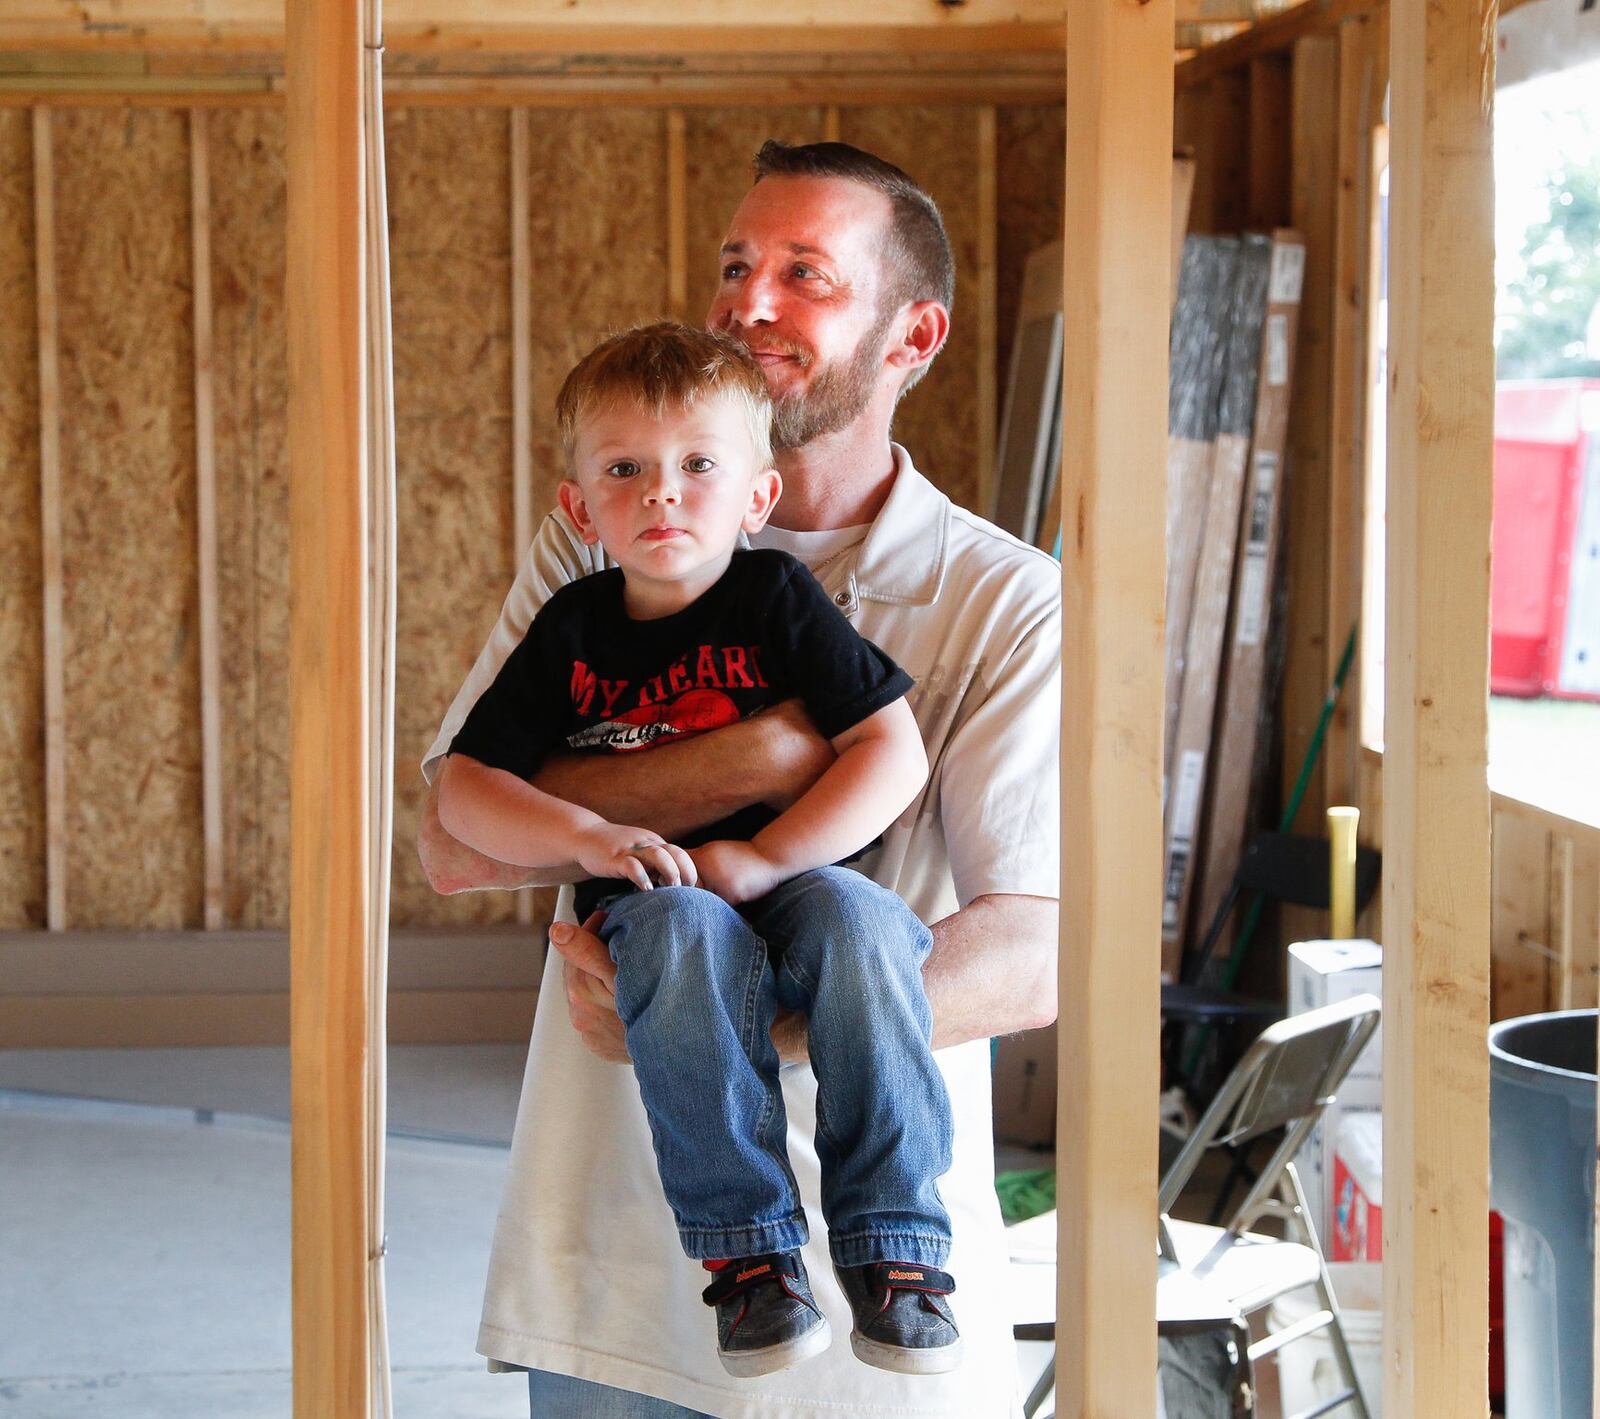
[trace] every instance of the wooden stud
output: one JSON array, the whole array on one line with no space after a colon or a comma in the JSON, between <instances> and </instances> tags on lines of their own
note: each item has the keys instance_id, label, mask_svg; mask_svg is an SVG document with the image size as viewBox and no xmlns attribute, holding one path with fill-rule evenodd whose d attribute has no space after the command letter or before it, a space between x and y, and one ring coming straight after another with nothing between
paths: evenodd
<instances>
[{"instance_id":1,"label":"wooden stud","mask_svg":"<svg viewBox=\"0 0 1600 1419\"><path fill-rule=\"evenodd\" d=\"M217 931L224 926L223 774L220 670L219 591L212 302L211 284L208 119L205 109L190 110L191 206L191 239L192 243L199 626L203 844L203 913L206 930Z\"/></svg>"},{"instance_id":2,"label":"wooden stud","mask_svg":"<svg viewBox=\"0 0 1600 1419\"><path fill-rule=\"evenodd\" d=\"M1254 230L1271 230L1290 221L1290 176L1291 92L1289 63L1283 55L1267 55L1251 61L1249 68L1249 116L1248 129L1249 159L1247 205L1247 223Z\"/></svg>"},{"instance_id":3,"label":"wooden stud","mask_svg":"<svg viewBox=\"0 0 1600 1419\"><path fill-rule=\"evenodd\" d=\"M1305 237L1306 261L1296 361L1296 397L1291 411L1288 464L1294 473L1289 481L1285 541L1288 584L1288 619L1281 705L1283 791L1286 799L1307 751L1327 694L1327 527L1330 419L1330 346L1337 97L1337 41L1330 36L1301 39L1295 49L1292 89L1293 168L1291 194L1293 225ZM1296 830L1320 835L1326 803L1320 775L1313 777L1295 825ZM1322 930L1286 909L1288 939Z\"/></svg>"},{"instance_id":4,"label":"wooden stud","mask_svg":"<svg viewBox=\"0 0 1600 1419\"><path fill-rule=\"evenodd\" d=\"M59 318L55 253L54 174L51 110L41 106L33 114L34 197L38 362L45 767L47 928L52 931L65 930L67 872L65 669L63 598L64 574L59 353Z\"/></svg>"},{"instance_id":5,"label":"wooden stud","mask_svg":"<svg viewBox=\"0 0 1600 1419\"><path fill-rule=\"evenodd\" d=\"M1499 1019L1551 1009L1554 946L1549 914L1551 830L1545 821L1515 814L1494 812L1491 839L1490 969L1492 1018Z\"/></svg>"},{"instance_id":6,"label":"wooden stud","mask_svg":"<svg viewBox=\"0 0 1600 1419\"><path fill-rule=\"evenodd\" d=\"M1073 692L1063 697L1062 821L1082 828L1063 837L1057 1135L1072 1142L1059 1159L1058 1411L1087 1419L1122 1419L1154 1409L1157 1133L1149 1113L1158 1091L1164 524L1148 510L1164 507L1172 174L1171 0L1140 6L1105 0L1070 0L1071 44L1067 51L1064 307L1074 336L1065 343L1062 501L1065 664L1073 667Z\"/></svg>"},{"instance_id":7,"label":"wooden stud","mask_svg":"<svg viewBox=\"0 0 1600 1419\"><path fill-rule=\"evenodd\" d=\"M840 142L841 120L840 109L837 104L830 104L825 108L824 117L824 140L830 142Z\"/></svg>"},{"instance_id":8,"label":"wooden stud","mask_svg":"<svg viewBox=\"0 0 1600 1419\"><path fill-rule=\"evenodd\" d=\"M1381 95L1373 92L1372 23L1364 16L1346 21L1339 31L1338 94L1330 352L1330 445L1326 531L1328 588L1322 677L1325 685L1332 684L1351 628L1361 617L1365 474L1369 251L1372 192L1370 134ZM1323 750L1324 799L1329 804L1354 804L1357 791L1361 660L1358 654L1329 724Z\"/></svg>"},{"instance_id":9,"label":"wooden stud","mask_svg":"<svg viewBox=\"0 0 1600 1419\"><path fill-rule=\"evenodd\" d=\"M519 569L532 543L534 530L532 455L531 247L530 226L530 115L526 107L510 108L510 228L512 273L513 519L512 569ZM516 894L516 919L524 927L532 924L534 916L533 894L525 891Z\"/></svg>"},{"instance_id":10,"label":"wooden stud","mask_svg":"<svg viewBox=\"0 0 1600 1419\"><path fill-rule=\"evenodd\" d=\"M1397 6L1392 13L1386 690L1384 790L1384 1039L1384 1412L1393 1415L1466 1416L1487 1414L1488 1241L1488 1074L1490 874L1487 715L1490 517L1492 501L1494 378L1494 223L1492 135L1495 0L1433 0Z\"/></svg>"},{"instance_id":11,"label":"wooden stud","mask_svg":"<svg viewBox=\"0 0 1600 1419\"><path fill-rule=\"evenodd\" d=\"M992 504L996 442L998 435L997 381L998 377L998 277L997 273L998 213L996 169L996 109L992 104L979 108L977 140L977 261L974 277L977 294L978 350L976 394L978 434L978 472L979 508L988 509Z\"/></svg>"},{"instance_id":12,"label":"wooden stud","mask_svg":"<svg viewBox=\"0 0 1600 1419\"><path fill-rule=\"evenodd\" d=\"M667 113L667 208L668 298L670 313L681 322L688 317L688 188L686 138L686 118L682 109L674 108Z\"/></svg>"},{"instance_id":13,"label":"wooden stud","mask_svg":"<svg viewBox=\"0 0 1600 1419\"><path fill-rule=\"evenodd\" d=\"M1249 70L1242 68L1217 75L1210 86L1209 128L1204 145L1212 154L1211 218L1214 231L1232 234L1243 229L1248 220L1251 143Z\"/></svg>"},{"instance_id":14,"label":"wooden stud","mask_svg":"<svg viewBox=\"0 0 1600 1419\"><path fill-rule=\"evenodd\" d=\"M291 573L291 960L293 1408L296 1419L360 1419L369 1412L373 1384L368 1300L369 1072L367 945L372 910L369 703L369 545L365 497L365 287L361 5L353 0L289 0L287 7L288 313Z\"/></svg>"}]
</instances>

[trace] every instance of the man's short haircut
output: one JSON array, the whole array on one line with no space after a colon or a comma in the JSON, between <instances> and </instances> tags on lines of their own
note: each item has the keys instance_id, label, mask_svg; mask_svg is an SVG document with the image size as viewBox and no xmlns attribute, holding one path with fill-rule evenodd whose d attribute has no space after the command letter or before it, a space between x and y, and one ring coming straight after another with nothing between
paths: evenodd
<instances>
[{"instance_id":1,"label":"man's short haircut","mask_svg":"<svg viewBox=\"0 0 1600 1419\"><path fill-rule=\"evenodd\" d=\"M771 177L804 177L837 178L857 182L883 192L891 202L890 249L893 271L887 294L894 305L933 299L950 310L954 302L955 263L952 249L939 209L929 194L900 168L864 150L836 141L793 146L777 140L767 140L754 159L755 182Z\"/></svg>"},{"instance_id":2,"label":"man's short haircut","mask_svg":"<svg viewBox=\"0 0 1600 1419\"><path fill-rule=\"evenodd\" d=\"M761 469L772 464L771 433L772 403L762 371L743 345L726 336L670 320L636 327L608 338L585 356L566 377L556 401L557 421L569 473L573 468L574 445L579 427L599 410L620 402L634 401L658 418L668 410L686 410L709 398L728 395L745 411Z\"/></svg>"}]
</instances>

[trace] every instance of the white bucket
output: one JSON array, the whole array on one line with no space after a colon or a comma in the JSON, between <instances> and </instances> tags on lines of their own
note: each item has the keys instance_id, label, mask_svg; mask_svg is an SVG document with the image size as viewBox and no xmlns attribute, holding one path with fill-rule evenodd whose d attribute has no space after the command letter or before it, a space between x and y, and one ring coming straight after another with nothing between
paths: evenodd
<instances>
[{"instance_id":1,"label":"white bucket","mask_svg":"<svg viewBox=\"0 0 1600 1419\"><path fill-rule=\"evenodd\" d=\"M1330 1263L1330 1280L1339 1305L1343 1329L1371 1419L1381 1419L1382 1365L1382 1267L1376 1262ZM1276 1354L1283 1414L1299 1413L1342 1390L1330 1332L1326 1328L1293 1343ZM1271 1325L1274 1332L1302 1320L1318 1308L1314 1291L1304 1288L1279 1299L1271 1308Z\"/></svg>"}]
</instances>

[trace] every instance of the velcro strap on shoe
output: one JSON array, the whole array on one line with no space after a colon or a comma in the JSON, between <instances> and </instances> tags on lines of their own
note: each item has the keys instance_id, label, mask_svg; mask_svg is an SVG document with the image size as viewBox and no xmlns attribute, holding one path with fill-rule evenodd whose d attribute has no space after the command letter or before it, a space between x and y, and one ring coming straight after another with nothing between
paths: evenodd
<instances>
[{"instance_id":1,"label":"velcro strap on shoe","mask_svg":"<svg viewBox=\"0 0 1600 1419\"><path fill-rule=\"evenodd\" d=\"M712 1282L702 1293L704 1304L716 1306L742 1291L786 1277L797 1277L800 1273L798 1256L793 1253L765 1255L747 1258L723 1267Z\"/></svg>"},{"instance_id":2,"label":"velcro strap on shoe","mask_svg":"<svg viewBox=\"0 0 1600 1419\"><path fill-rule=\"evenodd\" d=\"M909 1290L947 1296L955 1290L956 1284L952 1275L939 1269L910 1263L883 1262L874 1264L869 1275L875 1288L883 1290Z\"/></svg>"}]
</instances>

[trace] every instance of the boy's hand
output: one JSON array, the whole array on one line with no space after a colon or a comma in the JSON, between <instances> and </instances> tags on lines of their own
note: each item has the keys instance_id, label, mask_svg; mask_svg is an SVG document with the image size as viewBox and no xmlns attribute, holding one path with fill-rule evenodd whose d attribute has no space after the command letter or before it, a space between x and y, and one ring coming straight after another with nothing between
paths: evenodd
<instances>
[{"instance_id":1,"label":"boy's hand","mask_svg":"<svg viewBox=\"0 0 1600 1419\"><path fill-rule=\"evenodd\" d=\"M646 892L657 884L672 886L695 886L698 879L696 865L684 849L669 843L650 830L633 826L600 822L581 833L576 842L578 864L591 876L624 878Z\"/></svg>"},{"instance_id":2,"label":"boy's hand","mask_svg":"<svg viewBox=\"0 0 1600 1419\"><path fill-rule=\"evenodd\" d=\"M771 862L749 841L717 840L691 850L690 855L699 875L698 882L701 887L714 893L733 906L762 897L786 880L786 874Z\"/></svg>"}]
</instances>

